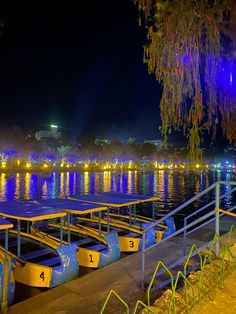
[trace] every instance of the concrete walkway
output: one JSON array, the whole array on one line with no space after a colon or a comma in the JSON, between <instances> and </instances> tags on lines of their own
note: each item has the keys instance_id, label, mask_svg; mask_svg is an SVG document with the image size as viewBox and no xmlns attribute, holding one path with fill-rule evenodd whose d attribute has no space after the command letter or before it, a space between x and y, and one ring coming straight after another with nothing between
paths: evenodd
<instances>
[{"instance_id":1,"label":"concrete walkway","mask_svg":"<svg viewBox=\"0 0 236 314\"><path fill-rule=\"evenodd\" d=\"M104 268L97 270L75 280L16 304L9 308L9 314L23 314L27 313L34 314L39 313L46 314L59 313L94 314L98 313L109 291L113 289L129 304L130 308L133 308L137 300L144 297L140 288L141 276L140 267L141 269L141 254L137 253L126 257ZM182 236L178 236L161 244L148 252L146 256L146 261L145 278L150 279L153 272L159 259L168 265L175 262L179 258L183 257L183 240ZM194 243L199 247L212 239L214 234L214 224L210 224L199 231L194 233L189 237L187 242L189 247ZM125 313L124 309L116 299L112 297L105 313ZM227 217L221 220L221 230L223 234L228 231L231 225L236 220Z\"/></svg>"}]
</instances>

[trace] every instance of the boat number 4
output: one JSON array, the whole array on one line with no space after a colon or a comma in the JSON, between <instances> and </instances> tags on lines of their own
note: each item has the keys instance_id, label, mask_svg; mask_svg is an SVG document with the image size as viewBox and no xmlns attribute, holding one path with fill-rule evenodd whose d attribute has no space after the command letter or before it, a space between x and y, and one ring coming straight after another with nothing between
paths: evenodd
<instances>
[{"instance_id":1,"label":"boat number 4","mask_svg":"<svg viewBox=\"0 0 236 314\"><path fill-rule=\"evenodd\" d=\"M131 249L132 248L134 247L134 241L129 241L129 245Z\"/></svg>"},{"instance_id":2,"label":"boat number 4","mask_svg":"<svg viewBox=\"0 0 236 314\"><path fill-rule=\"evenodd\" d=\"M44 282L45 277L44 274L44 273L45 272L41 272L40 277Z\"/></svg>"}]
</instances>

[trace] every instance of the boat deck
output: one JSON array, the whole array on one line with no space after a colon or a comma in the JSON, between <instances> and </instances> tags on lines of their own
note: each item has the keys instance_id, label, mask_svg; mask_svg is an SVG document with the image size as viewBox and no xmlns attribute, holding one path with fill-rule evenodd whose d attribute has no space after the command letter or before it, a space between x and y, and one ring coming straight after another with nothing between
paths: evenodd
<instances>
[{"instance_id":1,"label":"boat deck","mask_svg":"<svg viewBox=\"0 0 236 314\"><path fill-rule=\"evenodd\" d=\"M55 313L98 314L108 293L111 289L115 290L129 305L132 310L138 299L142 299L143 294L140 288L140 279L141 253L139 252L121 259L116 262L63 285L40 294L10 307L9 314L19 314L28 313L33 314L40 313L47 314ZM178 236L162 243L147 253L145 275L150 278L159 259L165 262L167 265L173 263L183 256L183 240L182 236ZM196 231L188 237L187 243L189 248L194 243L199 247L213 238L214 232L214 225L212 223L203 227L200 231ZM107 309L104 313L124 313L124 309L116 299L112 297L109 302ZM231 224L236 223L236 219L229 217L224 217L221 221L221 234L228 232Z\"/></svg>"}]
</instances>

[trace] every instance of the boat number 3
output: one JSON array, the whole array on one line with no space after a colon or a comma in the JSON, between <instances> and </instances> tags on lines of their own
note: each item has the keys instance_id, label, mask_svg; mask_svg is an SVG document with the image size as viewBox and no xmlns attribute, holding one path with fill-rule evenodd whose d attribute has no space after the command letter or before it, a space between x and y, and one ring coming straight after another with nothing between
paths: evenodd
<instances>
[{"instance_id":1,"label":"boat number 3","mask_svg":"<svg viewBox=\"0 0 236 314\"><path fill-rule=\"evenodd\" d=\"M129 245L131 249L132 248L134 247L134 241L129 241Z\"/></svg>"},{"instance_id":2,"label":"boat number 3","mask_svg":"<svg viewBox=\"0 0 236 314\"><path fill-rule=\"evenodd\" d=\"M40 277L44 282L45 277L44 274L44 273L45 272L41 272Z\"/></svg>"},{"instance_id":3,"label":"boat number 3","mask_svg":"<svg viewBox=\"0 0 236 314\"><path fill-rule=\"evenodd\" d=\"M89 255L90 259L90 263L93 263L92 255Z\"/></svg>"}]
</instances>

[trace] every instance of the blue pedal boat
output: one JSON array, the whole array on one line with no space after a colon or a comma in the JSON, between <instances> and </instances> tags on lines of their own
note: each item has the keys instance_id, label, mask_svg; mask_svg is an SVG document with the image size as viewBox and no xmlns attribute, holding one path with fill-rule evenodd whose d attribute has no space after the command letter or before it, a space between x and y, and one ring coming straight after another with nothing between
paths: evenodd
<instances>
[{"instance_id":1,"label":"blue pedal boat","mask_svg":"<svg viewBox=\"0 0 236 314\"><path fill-rule=\"evenodd\" d=\"M132 205L128 209L128 213L120 215L120 214L117 215L113 213L109 216L125 221L129 221L130 224L140 225L142 223L153 221L151 222L156 223L155 214L155 202L161 199L157 198L159 197L134 194L130 194L118 192L101 192L99 195L111 198L119 199L124 199L127 201L137 201L137 204ZM173 217L169 217L165 219L165 224L159 224L154 228L156 237L156 242L161 240L175 232L176 229ZM151 203L152 218L138 214L136 212L136 205L145 203Z\"/></svg>"},{"instance_id":2,"label":"blue pedal boat","mask_svg":"<svg viewBox=\"0 0 236 314\"><path fill-rule=\"evenodd\" d=\"M67 213L67 224L63 227L64 233L64 241L68 243L72 243L76 245L78 249L77 257L80 265L81 266L93 268L100 268L120 259L120 251L117 231L113 231L108 233L102 233L99 227L97 231L78 224L71 223L78 217L106 211L106 207L89 203L76 201L67 199L50 199L39 201L45 206L49 206L63 211ZM50 223L46 225L38 225L35 231L35 235L43 237L47 236L51 239L59 241L59 235L58 231L60 227L58 223Z\"/></svg>"},{"instance_id":3,"label":"blue pedal boat","mask_svg":"<svg viewBox=\"0 0 236 314\"><path fill-rule=\"evenodd\" d=\"M129 208L139 203L139 200L131 199L120 198L112 196L98 194L94 195L77 195L68 198L70 199L87 202L107 207L108 209L105 215L101 216L93 215L87 218L78 217L78 224L91 227L92 228L98 228L98 222L101 221L102 230L105 231L114 230L118 232L120 248L121 252L136 252L142 250L143 236L143 230L152 225L152 221L146 221L140 224L129 224L124 221L118 219L111 216L112 215L111 210L115 210L119 213L115 214L120 216L120 209L125 207ZM154 228L151 228L145 235L145 241L144 245L146 248L150 246L155 243L155 235Z\"/></svg>"},{"instance_id":4,"label":"blue pedal boat","mask_svg":"<svg viewBox=\"0 0 236 314\"><path fill-rule=\"evenodd\" d=\"M17 230L10 229L8 235L8 253L11 258L15 259L16 263L14 273L15 280L28 286L50 288L57 286L73 279L77 278L79 271L79 267L76 256L77 250L76 246L72 244L62 245L63 229L63 219L67 214L53 208L44 206L27 201L8 201L0 203L0 215L12 220L16 224ZM40 239L31 234L30 233L30 223L38 221L48 220L49 219L60 219L60 233L61 245L56 245L47 239ZM0 239L0 245L3 244L6 238L4 234L1 234ZM26 231L22 230L23 225L22 222L24 222Z\"/></svg>"}]
</instances>

